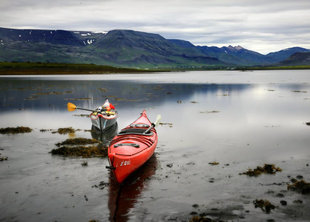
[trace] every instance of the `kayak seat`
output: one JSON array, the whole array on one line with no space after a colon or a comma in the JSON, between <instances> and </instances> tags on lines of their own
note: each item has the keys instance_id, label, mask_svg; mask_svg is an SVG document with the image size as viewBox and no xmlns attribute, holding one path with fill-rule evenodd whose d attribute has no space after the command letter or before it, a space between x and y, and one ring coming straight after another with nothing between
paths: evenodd
<instances>
[{"instance_id":1,"label":"kayak seat","mask_svg":"<svg viewBox=\"0 0 310 222\"><path fill-rule=\"evenodd\" d=\"M152 135L153 133L153 132L143 133L147 130L144 128L126 128L128 129L124 129L119 132L118 135L134 134L141 135Z\"/></svg>"}]
</instances>

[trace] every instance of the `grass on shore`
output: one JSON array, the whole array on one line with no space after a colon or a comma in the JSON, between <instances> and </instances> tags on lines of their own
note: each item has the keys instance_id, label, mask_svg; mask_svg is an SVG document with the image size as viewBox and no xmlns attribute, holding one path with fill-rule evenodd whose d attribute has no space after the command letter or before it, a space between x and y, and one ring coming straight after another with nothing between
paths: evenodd
<instances>
[{"instance_id":1,"label":"grass on shore","mask_svg":"<svg viewBox=\"0 0 310 222\"><path fill-rule=\"evenodd\" d=\"M149 70L142 69L120 68L109 66L90 64L76 64L54 63L43 63L37 62L39 63L23 62L0 62L0 75L19 75L30 74L34 75L39 74L98 74L121 73L134 73L149 72Z\"/></svg>"},{"instance_id":2,"label":"grass on shore","mask_svg":"<svg viewBox=\"0 0 310 222\"><path fill-rule=\"evenodd\" d=\"M136 73L159 72L195 70L238 70L242 71L261 70L279 70L310 69L310 65L296 66L241 66L229 67L217 66L190 68L153 69L151 68L147 69L131 68L121 68L109 66L102 65L88 64L77 64L55 63L43 63L39 62L35 63L31 62L0 62L0 75L29 75L52 74L100 74L123 73Z\"/></svg>"}]
</instances>

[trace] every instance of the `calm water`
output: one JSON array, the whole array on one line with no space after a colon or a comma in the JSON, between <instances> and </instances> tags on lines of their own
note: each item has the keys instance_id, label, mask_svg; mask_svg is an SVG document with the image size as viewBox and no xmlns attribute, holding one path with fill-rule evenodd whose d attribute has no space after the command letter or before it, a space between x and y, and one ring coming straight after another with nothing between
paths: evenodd
<instances>
[{"instance_id":1,"label":"calm water","mask_svg":"<svg viewBox=\"0 0 310 222\"><path fill-rule=\"evenodd\" d=\"M0 221L88 221L93 219L100 221L187 221L196 213L204 213L215 219L239 221L265 221L269 219L299 221L310 221L310 195L302 195L293 191L287 191L288 177L303 176L306 181L310 183L310 127L305 124L310 121L310 70L299 71L266 71L244 72L227 71L211 72L186 72L153 74L52 76L0 77L0 128L22 126L32 127L33 132L29 134L7 135L0 135L0 153L9 160L0 162ZM81 107L92 109L102 104L105 98L109 98L119 111L118 129L123 128L137 118L140 112L145 108L151 120L155 120L157 114L161 114L163 125L158 126L159 142L153 158L122 186L118 186L105 168L108 163L107 158L67 158L52 156L49 152L56 147L55 144L68 138L68 135L60 135L49 132L40 132L40 129L57 129L63 127L86 130L91 128L90 119L78 115L88 113L82 111L70 112L66 111L66 104L70 101ZM271 163L282 168L282 172L275 175L264 175L254 178L239 174L250 168L255 168L265 163ZM254 199L267 199L278 207L268 215L253 205ZM69 137L93 137L90 132L79 131ZM280 204L281 199L287 201L286 207ZM83 161L89 162L87 167L80 166ZM216 161L220 164L213 166L208 163ZM302 200L299 204L294 200Z\"/></svg>"}]
</instances>

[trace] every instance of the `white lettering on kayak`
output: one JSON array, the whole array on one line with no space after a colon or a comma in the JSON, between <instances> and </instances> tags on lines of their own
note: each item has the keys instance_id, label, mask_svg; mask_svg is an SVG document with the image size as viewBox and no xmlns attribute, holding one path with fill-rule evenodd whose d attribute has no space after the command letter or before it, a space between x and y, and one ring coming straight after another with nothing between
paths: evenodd
<instances>
[{"instance_id":1,"label":"white lettering on kayak","mask_svg":"<svg viewBox=\"0 0 310 222\"><path fill-rule=\"evenodd\" d=\"M120 166L123 166L130 165L130 160L126 160L128 161L122 161L120 164Z\"/></svg>"}]
</instances>

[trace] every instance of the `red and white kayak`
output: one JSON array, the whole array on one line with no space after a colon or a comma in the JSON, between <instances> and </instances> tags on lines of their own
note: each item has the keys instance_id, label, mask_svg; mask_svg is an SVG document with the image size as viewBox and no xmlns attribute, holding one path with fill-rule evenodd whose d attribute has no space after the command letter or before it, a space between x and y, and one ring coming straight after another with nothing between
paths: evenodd
<instances>
[{"instance_id":1,"label":"red and white kayak","mask_svg":"<svg viewBox=\"0 0 310 222\"><path fill-rule=\"evenodd\" d=\"M118 115L117 111L104 111L100 112L96 111L90 114L90 118L93 126L96 127L97 130L103 131L109 128L114 125L117 121Z\"/></svg>"},{"instance_id":2,"label":"red and white kayak","mask_svg":"<svg viewBox=\"0 0 310 222\"><path fill-rule=\"evenodd\" d=\"M90 114L91 122L92 120L92 125L97 129L101 131L104 131L112 126L117 122L118 114L116 110L115 109L114 105L111 104L107 98L102 106L100 106L94 111Z\"/></svg>"},{"instance_id":3,"label":"red and white kayak","mask_svg":"<svg viewBox=\"0 0 310 222\"><path fill-rule=\"evenodd\" d=\"M107 167L112 170L118 182L121 183L132 173L135 171L147 161L152 156L157 145L158 139L157 133L154 127L155 123L151 123L147 116L145 111L143 111L138 119L120 131L117 136L113 138L108 149L108 155L110 166L111 167Z\"/></svg>"}]
</instances>

